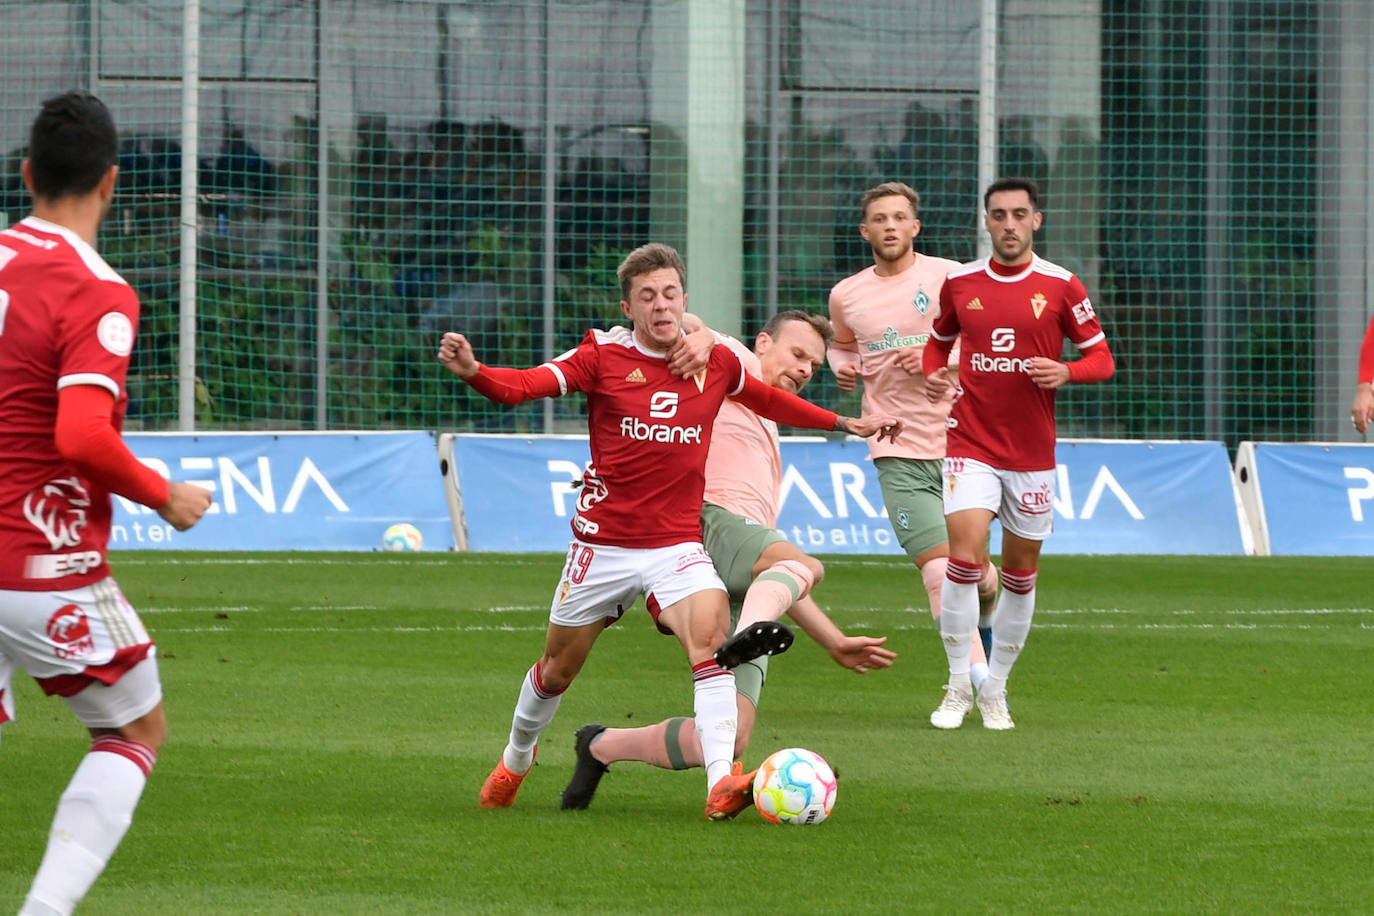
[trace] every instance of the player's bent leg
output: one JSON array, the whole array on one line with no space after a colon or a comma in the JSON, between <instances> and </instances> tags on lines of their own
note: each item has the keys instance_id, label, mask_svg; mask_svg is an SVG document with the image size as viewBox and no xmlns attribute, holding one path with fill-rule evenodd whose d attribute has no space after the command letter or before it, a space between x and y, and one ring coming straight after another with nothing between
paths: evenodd
<instances>
[{"instance_id":1,"label":"player's bent leg","mask_svg":"<svg viewBox=\"0 0 1374 916\"><path fill-rule=\"evenodd\" d=\"M763 556L784 553L772 548L783 547L793 552L796 556L783 556L764 568L757 575L745 594L739 620L735 628L735 634L760 622L776 621L797 601L809 593L824 570L821 563L801 553L791 544L783 543L770 546Z\"/></svg>"},{"instance_id":2,"label":"player's bent leg","mask_svg":"<svg viewBox=\"0 0 1374 916\"><path fill-rule=\"evenodd\" d=\"M564 692L581 669L597 637L604 628L602 623L570 627L550 623L544 655L526 673L518 696L508 740L500 759L484 782L479 793L479 807L491 809L511 806L525 777L533 766L539 737L554 717Z\"/></svg>"},{"instance_id":3,"label":"player's bent leg","mask_svg":"<svg viewBox=\"0 0 1374 916\"><path fill-rule=\"evenodd\" d=\"M46 849L21 914L69 914L88 892L125 836L157 757L157 748L136 739L141 737L160 746L166 731L156 664L151 655L123 675L114 685L95 682L66 700L93 735L92 744L59 800ZM131 710L144 710L136 718L122 722Z\"/></svg>"},{"instance_id":4,"label":"player's bent leg","mask_svg":"<svg viewBox=\"0 0 1374 916\"><path fill-rule=\"evenodd\" d=\"M731 669L762 656L773 656L786 651L793 644L795 637L790 628L779 621L762 621L747 626L723 642L714 652L715 661L723 668Z\"/></svg>"},{"instance_id":5,"label":"player's bent leg","mask_svg":"<svg viewBox=\"0 0 1374 916\"><path fill-rule=\"evenodd\" d=\"M732 672L719 664L712 656L712 648L722 640L729 614L725 591L709 588L693 592L661 610L658 619L678 637L692 667L695 724L701 745L708 789L730 772L736 730L737 710L735 680Z\"/></svg>"}]
</instances>

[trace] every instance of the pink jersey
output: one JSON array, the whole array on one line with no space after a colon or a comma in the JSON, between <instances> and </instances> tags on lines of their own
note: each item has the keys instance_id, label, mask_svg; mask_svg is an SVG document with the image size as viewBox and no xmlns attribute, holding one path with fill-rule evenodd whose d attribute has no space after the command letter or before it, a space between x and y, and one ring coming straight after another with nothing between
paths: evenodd
<instances>
[{"instance_id":1,"label":"pink jersey","mask_svg":"<svg viewBox=\"0 0 1374 916\"><path fill-rule=\"evenodd\" d=\"M1055 391L1038 388L1027 374L1026 361L1038 355L1059 361L1066 336L1080 351L1106 339L1082 282L1066 269L1035 256L1020 273L1007 277L994 272L985 258L952 270L946 280L932 332L943 342L960 337L963 353L960 364L958 391L951 411L947 447L949 456L971 458L1002 470L1035 471L1055 468Z\"/></svg>"},{"instance_id":2,"label":"pink jersey","mask_svg":"<svg viewBox=\"0 0 1374 916\"><path fill-rule=\"evenodd\" d=\"M73 385L99 385L116 396L112 424L121 430L127 399L124 386L139 314L138 296L85 241L65 228L31 217L0 233L0 589L51 591L85 586L108 576L106 552L111 516L110 494L61 457L54 442L59 389Z\"/></svg>"},{"instance_id":3,"label":"pink jersey","mask_svg":"<svg viewBox=\"0 0 1374 916\"><path fill-rule=\"evenodd\" d=\"M853 337L858 348L863 382L863 410L865 414L888 414L900 418L905 426L895 442L869 438L870 456L937 459L945 456L946 423L952 394L936 404L925 399L925 377L919 370L912 374L896 363L899 351L912 347L918 356L928 340L946 274L959 264L950 260L917 254L914 266L892 277L880 276L872 266L837 283L830 292L829 309L838 340Z\"/></svg>"},{"instance_id":4,"label":"pink jersey","mask_svg":"<svg viewBox=\"0 0 1374 916\"><path fill-rule=\"evenodd\" d=\"M778 501L781 485L781 463L777 423L760 416L742 405L727 399L722 405L716 418L705 467L705 500L767 527L775 527L779 508ZM739 340L721 335L719 341L734 351L749 374L761 379L760 359Z\"/></svg>"},{"instance_id":5,"label":"pink jersey","mask_svg":"<svg viewBox=\"0 0 1374 916\"><path fill-rule=\"evenodd\" d=\"M639 348L629 327L588 331L580 345L546 364L559 378L561 391L583 391L588 402L591 463L585 474L572 523L573 532L584 541L634 548L662 547L701 539L700 513L703 500L705 464L715 418L726 397L742 390L746 375L738 357L727 347L714 347L706 370L693 378L677 378L670 374L664 355Z\"/></svg>"}]
</instances>

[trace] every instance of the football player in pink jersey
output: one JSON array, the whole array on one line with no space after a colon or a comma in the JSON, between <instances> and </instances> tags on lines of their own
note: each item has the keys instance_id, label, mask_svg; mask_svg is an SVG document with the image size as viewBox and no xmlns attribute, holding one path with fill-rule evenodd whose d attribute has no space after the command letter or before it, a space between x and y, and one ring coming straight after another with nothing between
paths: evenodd
<instances>
[{"instance_id":1,"label":"football player in pink jersey","mask_svg":"<svg viewBox=\"0 0 1374 916\"><path fill-rule=\"evenodd\" d=\"M887 638L846 636L809 596L810 587L824 575L822 563L804 552L775 528L779 508L782 468L776 424L727 399L717 416L706 464L706 484L701 518L704 544L740 616L734 631L742 634L753 620L775 620L785 611L841 665L862 674L868 669L890 667L896 654L882 647ZM692 718L676 717L649 726L621 729L589 724L576 731L577 768L563 794L563 809L587 809L609 764L619 761L640 761L671 770L702 766L700 745ZM714 338L737 351L748 372L773 386L796 394L823 364L832 331L827 318L794 309L776 313L756 337L752 354L740 341L721 335ZM739 704L734 756L742 758L750 738L770 659L766 654L733 667ZM742 772L731 777L738 785L731 817L751 805L753 773Z\"/></svg>"},{"instance_id":2,"label":"football player in pink jersey","mask_svg":"<svg viewBox=\"0 0 1374 916\"><path fill-rule=\"evenodd\" d=\"M905 552L919 570L934 620L939 624L949 551L944 515L941 472L952 389L951 378L941 373L928 383L920 365L947 272L958 262L917 253L913 243L920 231L918 192L902 182L887 182L868 189L860 199L860 233L872 249L873 265L835 284L829 296L829 311L836 335L827 355L841 390L852 391L862 380L864 409L900 415L905 420L902 435L891 441L870 440L869 446L891 526ZM998 583L996 567L986 561L978 590L983 613L979 628L985 632ZM970 673L976 685L987 675L985 647L981 640L970 644ZM938 716L931 721L938 728L952 727Z\"/></svg>"},{"instance_id":3,"label":"football player in pink jersey","mask_svg":"<svg viewBox=\"0 0 1374 916\"><path fill-rule=\"evenodd\" d=\"M633 325L606 331L589 330L579 347L530 370L481 365L463 334L443 334L438 360L485 397L509 404L581 390L587 399L591 458L572 520L573 540L552 605L544 653L523 680L506 749L478 795L481 807L508 807L533 762L539 735L551 721L563 694L580 670L598 635L642 595L657 626L679 638L692 668L696 725L707 775L707 818L723 819L737 792L731 780L736 711L734 674L715 660L714 651L726 640L729 612L725 589L701 543L700 515L707 450L716 413L728 396L762 415L791 426L887 436L900 433L901 422L889 417L844 418L751 377L729 347L712 348L706 367L687 379L671 374L666 354L681 337L686 302L684 265L675 249L655 242L632 251L618 269L623 312ZM754 656L772 650L762 629Z\"/></svg>"},{"instance_id":4,"label":"football player in pink jersey","mask_svg":"<svg viewBox=\"0 0 1374 916\"><path fill-rule=\"evenodd\" d=\"M1364 337L1359 353L1357 386L1352 408L1352 422L1358 432L1362 435L1366 433L1372 416L1374 416L1374 319L1372 319Z\"/></svg>"},{"instance_id":5,"label":"football player in pink jersey","mask_svg":"<svg viewBox=\"0 0 1374 916\"><path fill-rule=\"evenodd\" d=\"M20 916L70 914L97 879L126 832L167 731L154 645L110 573L106 557L113 492L148 506L179 531L194 525L211 505L210 492L190 484L168 481L135 459L120 436L127 400L125 381L139 315L138 297L93 248L98 228L111 202L117 175L118 136L109 111L94 95L72 92L46 100L32 126L22 176L33 197L32 214L0 234L0 724L15 717L10 678L22 666L48 695L62 696L93 739L58 803L46 849Z\"/></svg>"},{"instance_id":6,"label":"football player in pink jersey","mask_svg":"<svg viewBox=\"0 0 1374 916\"><path fill-rule=\"evenodd\" d=\"M922 367L929 379L941 378L956 338L962 348L958 385L949 420L944 497L950 552L941 625L950 671L944 699L935 714L957 727L974 700L967 659L978 616L976 586L983 574L981 556L994 516L1002 526L1002 590L994 615L989 677L977 691L976 702L986 729L1005 730L1015 727L1006 702L1006 681L1029 633L1034 610L1038 560L1043 542L1052 531L1055 484L1055 391L1066 384L1105 381L1114 373L1114 360L1084 285L1072 273L1033 254L1033 236L1042 223L1038 186L1028 178L1001 178L984 192L985 225L992 242L993 256L958 267L948 274ZM1080 359L1065 363L1059 359L1066 337L1081 353Z\"/></svg>"}]
</instances>

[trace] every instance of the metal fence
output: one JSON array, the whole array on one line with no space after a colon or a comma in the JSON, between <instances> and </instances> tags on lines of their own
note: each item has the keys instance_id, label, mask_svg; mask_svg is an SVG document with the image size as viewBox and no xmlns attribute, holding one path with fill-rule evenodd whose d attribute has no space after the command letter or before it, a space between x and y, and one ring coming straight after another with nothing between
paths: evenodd
<instances>
[{"instance_id":1,"label":"metal fence","mask_svg":"<svg viewBox=\"0 0 1374 916\"><path fill-rule=\"evenodd\" d=\"M502 409L473 396L433 362L439 332L465 330L487 363L530 366L575 344L585 327L620 321L614 267L627 250L652 238L685 251L692 308L726 331L750 334L780 306L824 311L830 285L869 262L857 230L859 193L881 180L906 180L923 194L921 250L962 261L979 253L979 189L994 174L1029 174L1045 187L1046 221L1036 250L1084 278L1119 360L1112 383L1066 391L1060 407L1062 435L1218 439L1336 439L1354 383L1357 340L1369 318L1374 204L1371 5L1368 1L880 0L859 5L817 0L522 0L501 3L392 0L1 0L8 27L0 38L1 208L13 222L27 207L18 171L26 127L42 97L73 87L89 88L111 105L123 135L119 192L99 247L141 294L145 309L130 382L132 429L421 428L552 431L573 425L583 410L577 399ZM853 409L852 398L822 379L808 393L829 407Z\"/></svg>"}]
</instances>

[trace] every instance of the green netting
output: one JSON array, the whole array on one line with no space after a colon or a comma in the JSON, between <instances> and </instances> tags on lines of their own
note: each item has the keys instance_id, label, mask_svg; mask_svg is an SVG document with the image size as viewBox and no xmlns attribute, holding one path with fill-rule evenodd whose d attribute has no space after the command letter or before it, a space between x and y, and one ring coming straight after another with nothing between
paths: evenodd
<instances>
[{"instance_id":1,"label":"green netting","mask_svg":"<svg viewBox=\"0 0 1374 916\"><path fill-rule=\"evenodd\" d=\"M112 107L124 137L119 195L101 236L102 251L142 294L145 312L130 382L132 428L178 427L183 131L198 138L194 425L199 428L421 428L552 431L576 426L579 400L503 409L474 397L433 362L439 332L465 330L486 362L529 366L574 345L585 327L619 320L614 266L631 247L655 238L684 248L694 309L747 336L781 306L823 311L830 285L869 262L855 212L861 190L884 179L907 180L923 194L921 249L963 261L980 253L979 178L981 5L957 0L880 0L862 5L819 0L423 2L387 0L201 0L198 111L182 106L184 4L167 0L3 0L7 26L0 38L4 173L0 207L13 222L27 207L17 172L27 124L42 97L74 86L93 90ZM1370 243L1370 15L1366 2L1002 0L995 24L996 173L1031 175L1043 184L1047 216L1037 249L1085 279L1119 360L1112 383L1064 393L1061 435L1240 439L1336 438L1353 375L1356 340L1368 316ZM823 377L811 397L843 411L855 405Z\"/></svg>"}]
</instances>

